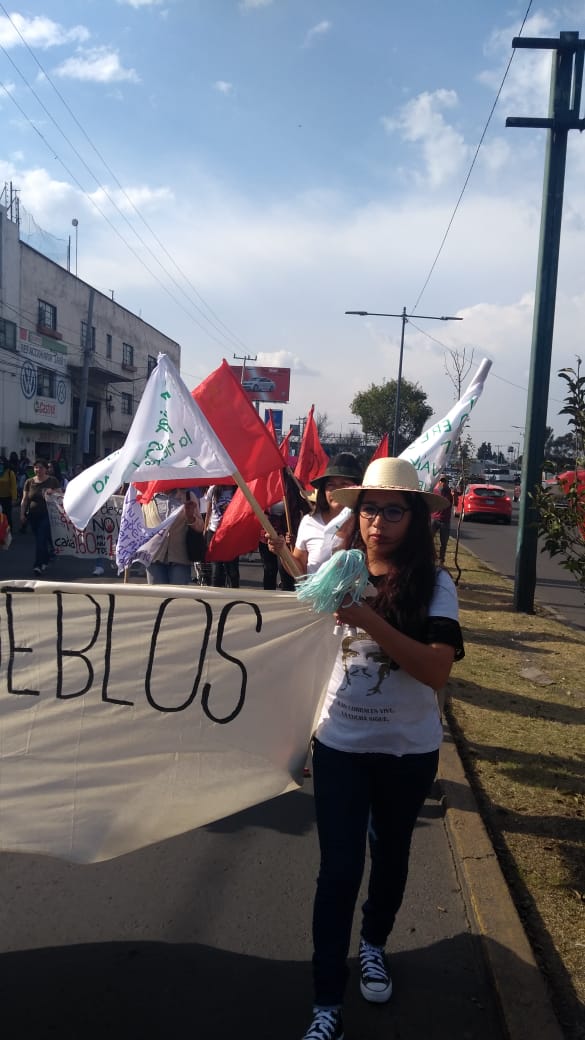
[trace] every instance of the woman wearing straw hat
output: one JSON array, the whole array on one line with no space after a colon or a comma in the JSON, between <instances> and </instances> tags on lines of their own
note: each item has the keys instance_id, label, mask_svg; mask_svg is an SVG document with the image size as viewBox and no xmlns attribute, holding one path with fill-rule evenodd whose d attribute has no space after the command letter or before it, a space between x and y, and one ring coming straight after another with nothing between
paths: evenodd
<instances>
[{"instance_id":1,"label":"woman wearing straw hat","mask_svg":"<svg viewBox=\"0 0 585 1040\"><path fill-rule=\"evenodd\" d=\"M392 986L384 949L405 891L412 831L436 773L442 726L435 692L445 685L454 662L464 654L455 587L447 571L437 566L429 513L444 506L441 496L420 490L416 468L404 459L380 458L369 464L362 483L335 492L335 501L353 509L356 527L352 545L365 553L372 596L336 610L337 623L349 627L341 643L313 743L313 769L316 813L321 855L313 918L314 1019L303 1040L343 1040L342 1012L352 920L365 863L366 837L370 844L371 865L367 900L363 906L359 954L361 994L368 1001L381 1004L390 998Z\"/></svg>"},{"instance_id":2,"label":"woman wearing straw hat","mask_svg":"<svg viewBox=\"0 0 585 1040\"><path fill-rule=\"evenodd\" d=\"M301 519L298 529L294 549L291 553L303 574L311 574L318 570L321 564L331 557L331 540L327 538L329 525L342 513L343 506L335 500L334 493L338 490L361 480L362 468L356 456L349 452L343 452L331 459L322 475L310 482L316 490L315 505L314 511ZM271 551L279 553L284 543L284 536L277 539L269 539L267 544Z\"/></svg>"}]
</instances>

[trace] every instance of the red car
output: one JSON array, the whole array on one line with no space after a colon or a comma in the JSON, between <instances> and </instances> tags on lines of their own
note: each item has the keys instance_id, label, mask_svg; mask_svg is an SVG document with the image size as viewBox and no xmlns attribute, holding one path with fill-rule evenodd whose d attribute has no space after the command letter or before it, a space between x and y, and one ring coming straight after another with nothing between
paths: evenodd
<instances>
[{"instance_id":1,"label":"red car","mask_svg":"<svg viewBox=\"0 0 585 1040\"><path fill-rule=\"evenodd\" d=\"M498 523L510 524L512 512L512 499L505 489L498 485L490 484L469 484L455 506L455 516L462 512L462 519L495 519Z\"/></svg>"}]
</instances>

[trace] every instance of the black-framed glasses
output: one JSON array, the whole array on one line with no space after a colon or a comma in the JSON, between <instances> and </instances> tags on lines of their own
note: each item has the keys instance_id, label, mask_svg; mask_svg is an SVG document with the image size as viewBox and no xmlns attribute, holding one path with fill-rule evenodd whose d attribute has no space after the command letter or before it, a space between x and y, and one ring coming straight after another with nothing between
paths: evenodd
<instances>
[{"instance_id":1,"label":"black-framed glasses","mask_svg":"<svg viewBox=\"0 0 585 1040\"><path fill-rule=\"evenodd\" d=\"M365 502L360 505L359 511L361 516L371 522L379 515L386 521L390 523L397 523L401 521L405 513L410 512L409 508L393 504L382 506L377 506L372 503Z\"/></svg>"}]
</instances>

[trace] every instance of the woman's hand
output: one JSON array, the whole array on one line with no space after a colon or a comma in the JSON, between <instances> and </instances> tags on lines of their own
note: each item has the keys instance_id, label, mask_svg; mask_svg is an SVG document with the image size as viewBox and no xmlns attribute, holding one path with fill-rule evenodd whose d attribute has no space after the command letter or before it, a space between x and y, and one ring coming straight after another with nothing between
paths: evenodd
<instances>
[{"instance_id":1,"label":"woman's hand","mask_svg":"<svg viewBox=\"0 0 585 1040\"><path fill-rule=\"evenodd\" d=\"M185 503L184 507L185 517L185 521L188 526L193 527L197 532L203 532L204 522L201 515L197 501L193 499L188 499Z\"/></svg>"},{"instance_id":2,"label":"woman's hand","mask_svg":"<svg viewBox=\"0 0 585 1040\"><path fill-rule=\"evenodd\" d=\"M269 536L266 539L266 543L269 550L274 553L278 555L282 552L283 548L286 545L284 536L280 535L277 535L273 538Z\"/></svg>"}]
</instances>

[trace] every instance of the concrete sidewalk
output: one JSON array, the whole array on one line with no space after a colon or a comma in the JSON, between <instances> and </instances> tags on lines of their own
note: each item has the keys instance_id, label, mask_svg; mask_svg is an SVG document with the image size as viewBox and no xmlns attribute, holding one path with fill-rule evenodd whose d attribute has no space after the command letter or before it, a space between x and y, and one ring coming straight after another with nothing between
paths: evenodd
<instances>
[{"instance_id":1,"label":"concrete sidewalk","mask_svg":"<svg viewBox=\"0 0 585 1040\"><path fill-rule=\"evenodd\" d=\"M30 957L48 978L74 964L83 944L104 943L119 950L125 936L123 916L100 920L100 935L82 927L76 917L90 896L82 894L91 877L116 878L117 885L134 884L137 869L146 872L141 891L148 908L157 897L161 863L189 846L189 858L222 859L234 885L218 895L219 875L204 869L206 889L199 891L201 902L213 906L222 898L221 924L214 913L204 926L198 915L192 926L201 946L188 946L201 987L194 1027L197 1036L226 1038L237 1035L276 1040L299 1037L306 1017L304 1008L284 1018L281 1031L275 1032L262 1017L251 1029L245 1021L254 1004L253 990L262 990L268 1019L280 1001L310 1000L309 919L316 860L310 779L302 791L129 857L74 872L44 860L42 886L37 895L42 908L67 876L74 886L67 900L75 910L69 922L60 923L51 958L43 962L40 950L22 948L22 940L3 926L0 953L5 984L18 987L20 971L30 978L26 963L13 956ZM448 733L441 755L440 775L415 837L407 895L390 946L391 963L395 964L397 993L387 1008L368 1008L353 991L348 998L346 1040L391 1040L415 1036L453 1040L563 1040L547 992L508 890L451 737ZM33 542L31 534L15 535L10 551L0 554L0 580L32 577ZM45 576L52 581L120 582L113 572L92 580L93 561L65 557L52 561ZM154 911L144 908L143 932L138 927L135 940L164 945L177 942ZM261 588L262 568L255 558L241 563L242 587ZM21 876L24 858L34 877L38 858L2 855L7 878ZM216 981L217 970L223 979L236 970L241 977L225 994L225 1008ZM239 876L242 842L251 862L262 867ZM296 900L283 901L283 881L292 876ZM29 947L50 945L33 927ZM101 1008L93 991L96 1035L100 1033ZM149 1031L145 1021L141 1035L166 1037L167 1031ZM174 949L180 974L185 971L178 946ZM60 1035L75 1037L89 1034L64 1029ZM303 812L300 843L295 814ZM157 971L155 956L150 985L155 986ZM300 926L295 915L298 904L304 920ZM268 977L273 993L265 991ZM109 1032L111 1036L136 1034ZM134 915L141 912L130 903Z\"/></svg>"}]
</instances>

